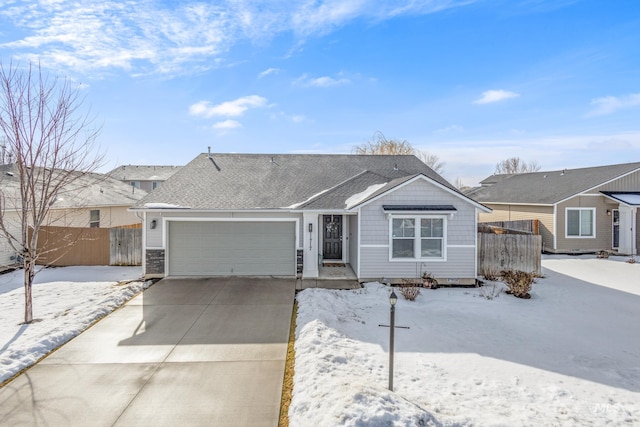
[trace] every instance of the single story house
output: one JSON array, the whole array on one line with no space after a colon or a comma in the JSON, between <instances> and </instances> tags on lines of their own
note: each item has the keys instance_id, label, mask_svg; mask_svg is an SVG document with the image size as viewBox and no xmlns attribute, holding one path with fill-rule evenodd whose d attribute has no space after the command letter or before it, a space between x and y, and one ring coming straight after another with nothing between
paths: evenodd
<instances>
[{"instance_id":1,"label":"single story house","mask_svg":"<svg viewBox=\"0 0 640 427\"><path fill-rule=\"evenodd\" d=\"M492 209L490 213L480 212L479 222L483 222L539 219L544 251L552 253L584 253L600 251L613 251L626 255L637 254L640 240L640 162L605 166L508 175L493 175L482 181L480 186L465 192L468 196Z\"/></svg>"},{"instance_id":2,"label":"single story house","mask_svg":"<svg viewBox=\"0 0 640 427\"><path fill-rule=\"evenodd\" d=\"M350 266L359 280L406 278L416 278L426 271L442 281L467 281L476 279L477 212L489 212L488 208L467 197L413 155L205 154L199 155L131 209L143 216L144 271L148 277L203 275L296 276L306 278L318 278L321 265L334 264Z\"/></svg>"},{"instance_id":3,"label":"single story house","mask_svg":"<svg viewBox=\"0 0 640 427\"><path fill-rule=\"evenodd\" d=\"M77 179L71 184L59 191L51 206L45 226L102 228L109 228L141 224L141 218L128 209L148 193L141 190L133 191L130 185L98 173L89 173ZM19 196L20 181L18 175L18 170L15 164L0 165L0 196L3 200L0 215L8 231L14 235L19 236L21 228L20 215L21 204ZM16 262L16 251L11 247L4 234L0 233L0 271Z\"/></svg>"},{"instance_id":4,"label":"single story house","mask_svg":"<svg viewBox=\"0 0 640 427\"><path fill-rule=\"evenodd\" d=\"M108 176L124 182L137 189L141 189L148 193L154 190L172 175L179 170L181 166L142 165L122 165L107 173Z\"/></svg>"}]
</instances>

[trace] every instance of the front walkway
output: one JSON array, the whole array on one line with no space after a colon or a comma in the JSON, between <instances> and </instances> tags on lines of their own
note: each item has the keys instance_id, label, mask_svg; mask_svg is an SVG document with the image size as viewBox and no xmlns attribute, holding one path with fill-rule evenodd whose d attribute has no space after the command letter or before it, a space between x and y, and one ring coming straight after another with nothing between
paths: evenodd
<instances>
[{"instance_id":1,"label":"front walkway","mask_svg":"<svg viewBox=\"0 0 640 427\"><path fill-rule=\"evenodd\" d=\"M294 279L221 278L181 279L172 278L161 281L53 353L0 390L0 418L2 425L21 426L137 426L142 425L165 426L277 426L288 338L294 295Z\"/></svg>"}]
</instances>

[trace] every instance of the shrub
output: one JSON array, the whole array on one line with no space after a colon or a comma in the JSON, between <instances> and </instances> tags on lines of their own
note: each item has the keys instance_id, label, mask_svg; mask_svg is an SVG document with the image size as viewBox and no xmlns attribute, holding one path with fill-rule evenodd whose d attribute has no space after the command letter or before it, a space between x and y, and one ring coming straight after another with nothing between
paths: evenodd
<instances>
[{"instance_id":1,"label":"shrub","mask_svg":"<svg viewBox=\"0 0 640 427\"><path fill-rule=\"evenodd\" d=\"M414 301L420 293L420 290L418 285L414 280L410 279L402 279L402 285L399 286L400 293L403 295L406 300L410 301Z\"/></svg>"},{"instance_id":2,"label":"shrub","mask_svg":"<svg viewBox=\"0 0 640 427\"><path fill-rule=\"evenodd\" d=\"M484 279L490 281L499 281L500 279L500 272L496 269L491 268L487 267L484 267L481 274Z\"/></svg>"},{"instance_id":3,"label":"shrub","mask_svg":"<svg viewBox=\"0 0 640 427\"><path fill-rule=\"evenodd\" d=\"M423 272L422 277L422 286L426 288L434 289L438 289L438 284L437 280L433 277L431 273L427 272Z\"/></svg>"},{"instance_id":4,"label":"shrub","mask_svg":"<svg viewBox=\"0 0 640 427\"><path fill-rule=\"evenodd\" d=\"M511 294L519 298L523 298L527 299L531 297L529 293L534 282L535 284L536 274L515 270L506 270L501 272L502 279L507 284L508 288L507 293Z\"/></svg>"},{"instance_id":5,"label":"shrub","mask_svg":"<svg viewBox=\"0 0 640 427\"><path fill-rule=\"evenodd\" d=\"M488 285L482 284L479 290L479 295L483 298L488 300L492 300L498 297L503 290L503 284L493 283Z\"/></svg>"}]
</instances>

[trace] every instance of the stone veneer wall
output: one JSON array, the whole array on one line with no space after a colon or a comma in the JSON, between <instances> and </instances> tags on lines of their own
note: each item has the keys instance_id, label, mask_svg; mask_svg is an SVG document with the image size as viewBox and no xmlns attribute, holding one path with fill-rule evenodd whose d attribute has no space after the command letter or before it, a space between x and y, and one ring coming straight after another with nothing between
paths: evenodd
<instances>
[{"instance_id":1,"label":"stone veneer wall","mask_svg":"<svg viewBox=\"0 0 640 427\"><path fill-rule=\"evenodd\" d=\"M163 275L165 270L165 249L147 249L146 254L145 275L156 275L158 274Z\"/></svg>"}]
</instances>

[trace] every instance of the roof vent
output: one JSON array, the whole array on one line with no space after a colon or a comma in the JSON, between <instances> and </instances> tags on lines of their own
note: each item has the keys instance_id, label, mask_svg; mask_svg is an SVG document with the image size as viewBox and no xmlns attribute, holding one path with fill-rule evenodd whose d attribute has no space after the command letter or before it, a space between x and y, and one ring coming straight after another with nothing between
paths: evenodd
<instances>
[{"instance_id":1,"label":"roof vent","mask_svg":"<svg viewBox=\"0 0 640 427\"><path fill-rule=\"evenodd\" d=\"M271 158L270 163L274 164L278 166L280 165L275 161L275 160L273 156L271 156Z\"/></svg>"},{"instance_id":2,"label":"roof vent","mask_svg":"<svg viewBox=\"0 0 640 427\"><path fill-rule=\"evenodd\" d=\"M6 172L5 174L8 176L13 177L14 175L14 173L12 172Z\"/></svg>"},{"instance_id":3,"label":"roof vent","mask_svg":"<svg viewBox=\"0 0 640 427\"><path fill-rule=\"evenodd\" d=\"M208 158L211 158L211 148L212 147L208 146Z\"/></svg>"},{"instance_id":4,"label":"roof vent","mask_svg":"<svg viewBox=\"0 0 640 427\"><path fill-rule=\"evenodd\" d=\"M396 164L398 163L394 164L394 169L392 170L397 171L398 169L398 165Z\"/></svg>"}]
</instances>

